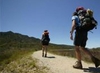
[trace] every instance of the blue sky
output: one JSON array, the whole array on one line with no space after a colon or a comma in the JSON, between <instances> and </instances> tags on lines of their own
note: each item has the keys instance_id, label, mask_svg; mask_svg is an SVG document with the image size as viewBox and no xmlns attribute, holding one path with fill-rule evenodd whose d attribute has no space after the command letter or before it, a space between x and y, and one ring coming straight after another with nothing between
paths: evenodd
<instances>
[{"instance_id":1,"label":"blue sky","mask_svg":"<svg viewBox=\"0 0 100 73\"><path fill-rule=\"evenodd\" d=\"M100 9L99 10L100 4L100 0L67 0L0 0L0 31L5 32L7 31L11 31L19 33L33 37L40 38L41 38L41 35L45 29L49 30L51 41L51 43L62 44L73 45L73 41L71 40L70 39L70 33L69 33L71 26L71 20L72 14L78 6L82 6L87 9L88 8L92 9L94 12L94 16L96 20L100 23L99 18L100 20L100 13L99 15ZM99 36L100 30L100 26L98 23L98 29L95 30L94 28L93 33L89 32L88 37L87 46L85 46L91 48L96 47L100 47L100 40Z\"/></svg>"}]
</instances>

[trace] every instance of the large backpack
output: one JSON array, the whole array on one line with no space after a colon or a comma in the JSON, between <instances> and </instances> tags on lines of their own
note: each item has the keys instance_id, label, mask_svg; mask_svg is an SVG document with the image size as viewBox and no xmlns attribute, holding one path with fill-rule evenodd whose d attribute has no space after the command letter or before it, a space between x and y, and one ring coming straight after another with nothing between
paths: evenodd
<instances>
[{"instance_id":1,"label":"large backpack","mask_svg":"<svg viewBox=\"0 0 100 73\"><path fill-rule=\"evenodd\" d=\"M43 34L42 38L42 42L44 42L49 43L50 39L48 34Z\"/></svg>"},{"instance_id":2,"label":"large backpack","mask_svg":"<svg viewBox=\"0 0 100 73\"><path fill-rule=\"evenodd\" d=\"M81 25L80 25L80 29L82 29L82 30L90 31L90 30L93 30L94 28L96 28L97 25L97 21L95 20L94 17L92 16L93 14L92 10L88 10L87 12L86 10L83 9L83 10L81 9L81 10L77 10L78 16L79 16L80 22ZM91 14L87 13L90 12ZM92 14L92 15L91 15Z\"/></svg>"},{"instance_id":3,"label":"large backpack","mask_svg":"<svg viewBox=\"0 0 100 73\"><path fill-rule=\"evenodd\" d=\"M97 24L97 22L94 18L87 15L85 15L84 18L83 18L80 20L81 26L80 25L81 29L83 29L87 31L94 30L92 29L96 28Z\"/></svg>"}]
</instances>

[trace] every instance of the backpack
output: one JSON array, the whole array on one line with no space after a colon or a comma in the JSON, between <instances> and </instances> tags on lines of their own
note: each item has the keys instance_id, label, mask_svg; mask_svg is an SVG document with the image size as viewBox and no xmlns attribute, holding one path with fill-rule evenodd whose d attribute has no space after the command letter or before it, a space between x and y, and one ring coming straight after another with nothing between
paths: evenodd
<instances>
[{"instance_id":1,"label":"backpack","mask_svg":"<svg viewBox=\"0 0 100 73\"><path fill-rule=\"evenodd\" d=\"M49 43L50 39L48 34L44 34L42 37L42 42L44 42Z\"/></svg>"},{"instance_id":2,"label":"backpack","mask_svg":"<svg viewBox=\"0 0 100 73\"><path fill-rule=\"evenodd\" d=\"M80 20L81 25L80 28L85 30L88 31L92 30L97 26L97 22L94 18L87 15L85 16L83 16L85 17Z\"/></svg>"},{"instance_id":3,"label":"backpack","mask_svg":"<svg viewBox=\"0 0 100 73\"><path fill-rule=\"evenodd\" d=\"M88 10L80 10L76 13L78 13L79 20L80 18L80 22L81 26L80 24L80 29L83 30L89 31L94 29L94 27L95 29L97 25L97 21L94 19L92 10L86 9Z\"/></svg>"}]
</instances>

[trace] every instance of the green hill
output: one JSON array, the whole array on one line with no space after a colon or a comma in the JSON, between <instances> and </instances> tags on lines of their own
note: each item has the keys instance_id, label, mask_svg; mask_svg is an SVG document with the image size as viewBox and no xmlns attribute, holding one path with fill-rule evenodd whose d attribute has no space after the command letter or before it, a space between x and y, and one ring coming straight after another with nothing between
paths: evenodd
<instances>
[{"instance_id":1,"label":"green hill","mask_svg":"<svg viewBox=\"0 0 100 73\"><path fill-rule=\"evenodd\" d=\"M41 46L40 39L34 37L30 37L26 35L18 34L20 33L15 33L11 31L7 31L9 32L0 32L0 50L14 49L18 49L21 48L25 49L29 48L27 49L31 48L32 50L32 48L36 50L42 49L41 48ZM54 49L63 49L61 48L66 49L67 48L68 49L72 49L73 47L74 46L66 45L59 45L51 43L50 42L49 48Z\"/></svg>"},{"instance_id":2,"label":"green hill","mask_svg":"<svg viewBox=\"0 0 100 73\"><path fill-rule=\"evenodd\" d=\"M7 31L9 32L0 32L0 63L3 63L1 62L5 63L9 63L9 62L18 58L25 54L27 54L34 51L42 49L41 48L41 46L40 39L34 37L30 37L26 35L23 35L19 33L15 33L11 31ZM50 43L49 48L48 46L49 50L60 49L72 49L73 47L74 46L66 45L59 45Z\"/></svg>"},{"instance_id":3,"label":"green hill","mask_svg":"<svg viewBox=\"0 0 100 73\"><path fill-rule=\"evenodd\" d=\"M29 48L36 47L36 45L38 45L40 41L39 39L32 37L26 36L28 35L23 35L18 33L14 33L10 31L8 32L0 32L0 47L9 48Z\"/></svg>"},{"instance_id":4,"label":"green hill","mask_svg":"<svg viewBox=\"0 0 100 73\"><path fill-rule=\"evenodd\" d=\"M20 33L15 33L11 31L7 31L9 32L0 32L0 48L7 48L5 49L12 48L18 48L16 49L21 48L36 48L40 49L41 48L40 44L41 46L40 39L34 37L30 37L26 35L18 34ZM55 49L60 48L64 48L62 49L69 48L69 49L73 48L73 46L67 45L59 45L50 43L50 46L53 48L57 48Z\"/></svg>"}]
</instances>

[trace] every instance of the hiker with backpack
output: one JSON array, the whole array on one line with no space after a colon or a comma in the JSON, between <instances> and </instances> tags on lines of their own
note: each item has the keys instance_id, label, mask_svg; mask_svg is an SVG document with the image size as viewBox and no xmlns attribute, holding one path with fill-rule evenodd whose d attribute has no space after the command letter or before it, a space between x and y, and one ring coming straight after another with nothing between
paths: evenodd
<instances>
[{"instance_id":1,"label":"hiker with backpack","mask_svg":"<svg viewBox=\"0 0 100 73\"><path fill-rule=\"evenodd\" d=\"M87 11L82 7L78 7L74 13L73 12L72 21L72 25L70 33L70 38L71 40L74 40L74 43L75 47L75 52L77 60L75 64L74 66L73 64L73 68L80 69L82 69L83 68L81 60L81 54L80 50L81 50L85 53L90 56L91 59L95 65L95 67L98 67L100 64L100 60L93 56L91 52L86 48L85 48L88 37L88 31L89 31L96 27L97 23L97 22L92 16L92 12L91 15L90 19L88 14L88 17L87 15ZM73 33L75 30L75 35L74 39L73 38Z\"/></svg>"},{"instance_id":2,"label":"hiker with backpack","mask_svg":"<svg viewBox=\"0 0 100 73\"><path fill-rule=\"evenodd\" d=\"M43 34L42 35L41 41L42 45L42 57L47 57L47 48L49 44L50 41L49 34L48 30L44 30Z\"/></svg>"}]
</instances>

